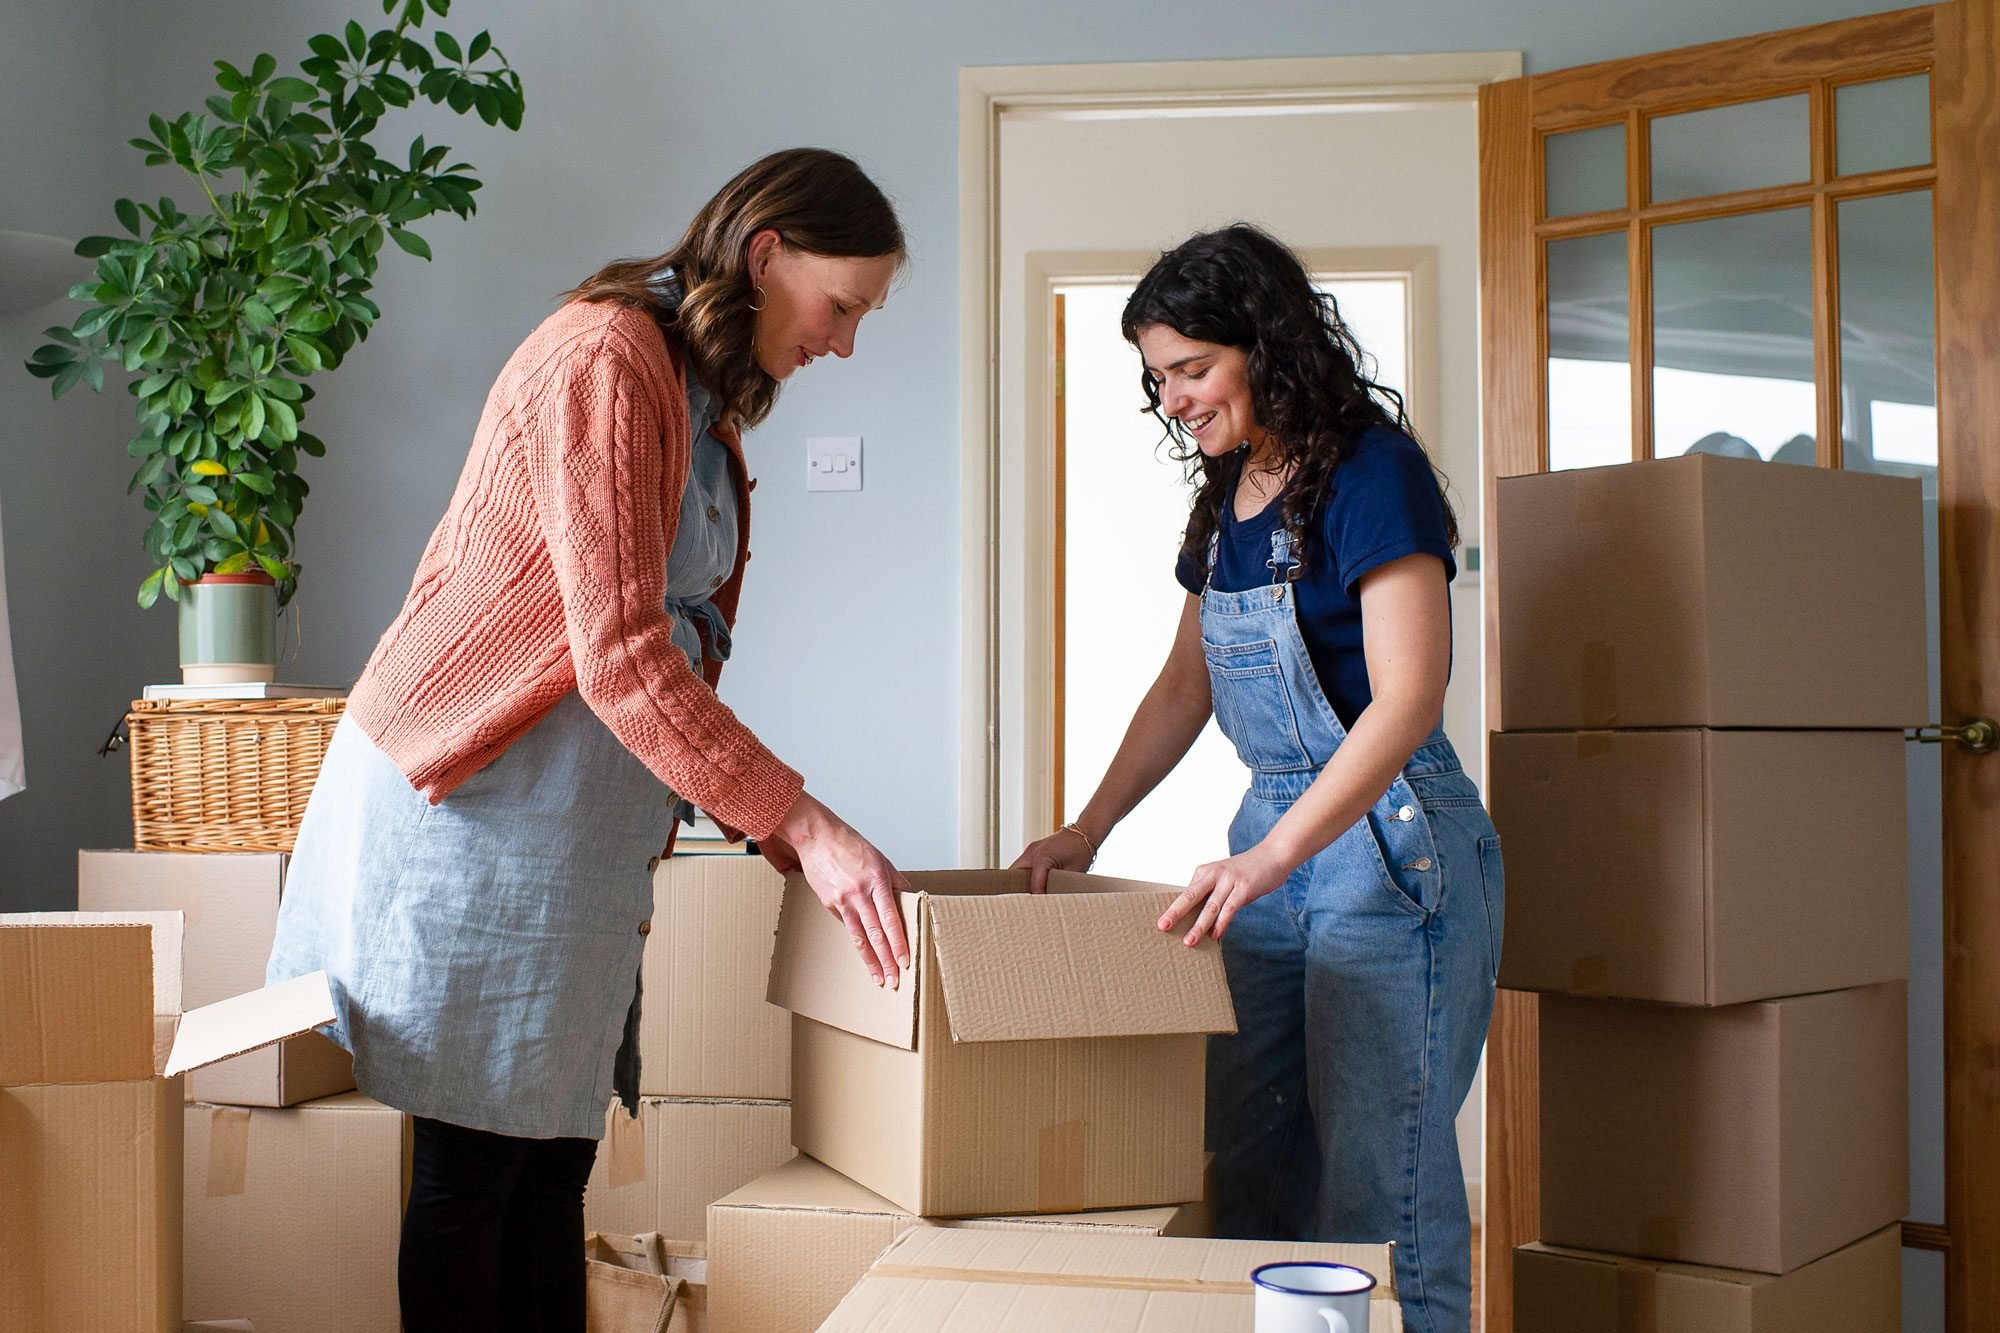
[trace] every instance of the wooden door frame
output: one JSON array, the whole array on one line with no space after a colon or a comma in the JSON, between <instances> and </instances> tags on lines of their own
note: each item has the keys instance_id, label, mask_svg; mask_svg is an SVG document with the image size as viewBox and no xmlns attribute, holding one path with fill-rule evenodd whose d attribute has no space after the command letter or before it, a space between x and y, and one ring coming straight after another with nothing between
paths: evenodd
<instances>
[{"instance_id":1,"label":"wooden door frame","mask_svg":"<svg viewBox=\"0 0 2000 1333\"><path fill-rule=\"evenodd\" d=\"M1638 114L1825 87L1819 80L1928 68L1932 77L1936 264L1940 275L1937 311L1939 458L1941 694L1946 721L2000 714L2000 455L1981 455L1980 427L2000 417L2000 260L1982 223L2000 213L2000 0L1949 0L1945 3L1565 70L1489 86L1481 94L1483 385L1486 699L1488 717L1503 729L1497 607L1501 567L1493 518L1496 480L1546 467L1544 283L1536 221L1543 176L1539 134L1552 126L1602 123L1607 102L1628 108L1627 164L1645 149ZM1948 1333L2000 1328L2000 1102L2000 901L1990 890L1993 866L2000 863L2000 762L1950 745L1944 757L1944 1000L1946 1216L1942 1225L1905 1224L1904 1245L1945 1251ZM1512 1249L1539 1234L1538 1013L1535 995L1501 991L1489 1039L1483 1286L1486 1333L1513 1333ZM1822 372L1820 461L1838 462L1830 389ZM1635 440L1647 439L1645 384L1634 367ZM1630 305L1637 347L1648 315L1641 289ZM1830 293L1821 291L1816 312L1823 323L1836 317ZM1831 145L1815 140L1815 155L1830 162Z\"/></svg>"},{"instance_id":2,"label":"wooden door frame","mask_svg":"<svg viewBox=\"0 0 2000 1333\"><path fill-rule=\"evenodd\" d=\"M959 265L961 369L961 670L959 816L960 863L969 867L1000 864L1001 747L1002 545L1009 521L1042 523L1052 506L1044 496L1035 516L1015 517L1001 513L1003 443L1000 437L1000 126L1011 115L1269 108L1470 99L1483 86L1521 74L1521 53L1505 51L962 68L959 76ZM1031 652L1032 660L1048 661L1046 652Z\"/></svg>"}]
</instances>

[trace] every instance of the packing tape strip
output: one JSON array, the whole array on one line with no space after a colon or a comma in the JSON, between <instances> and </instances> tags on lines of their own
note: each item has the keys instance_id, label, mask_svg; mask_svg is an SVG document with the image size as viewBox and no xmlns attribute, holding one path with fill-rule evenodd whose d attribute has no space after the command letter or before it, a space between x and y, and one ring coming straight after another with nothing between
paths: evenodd
<instances>
[{"instance_id":1,"label":"packing tape strip","mask_svg":"<svg viewBox=\"0 0 2000 1333\"><path fill-rule=\"evenodd\" d=\"M1154 1293L1177 1293L1249 1295L1257 1290L1251 1281L1158 1276L1055 1273L1024 1270L987 1270L924 1265L885 1264L879 1262L869 1269L868 1276L1003 1285L1023 1285L1118 1290ZM1396 1298L1386 1285L1379 1281L1371 1293L1371 1299L1387 1300Z\"/></svg>"},{"instance_id":2,"label":"packing tape strip","mask_svg":"<svg viewBox=\"0 0 2000 1333\"><path fill-rule=\"evenodd\" d=\"M1576 958L1572 961L1569 993L1582 996L1604 996L1609 990L1607 955L1593 954Z\"/></svg>"},{"instance_id":3,"label":"packing tape strip","mask_svg":"<svg viewBox=\"0 0 2000 1333\"><path fill-rule=\"evenodd\" d=\"M1580 662L1585 726L1602 728L1615 726L1617 722L1617 671L1615 651L1608 642L1592 640L1584 643Z\"/></svg>"},{"instance_id":4,"label":"packing tape strip","mask_svg":"<svg viewBox=\"0 0 2000 1333\"><path fill-rule=\"evenodd\" d=\"M1079 1119L1044 1126L1040 1131L1038 1154L1037 1211L1044 1213L1075 1213L1084 1209L1084 1123Z\"/></svg>"},{"instance_id":5,"label":"packing tape strip","mask_svg":"<svg viewBox=\"0 0 2000 1333\"><path fill-rule=\"evenodd\" d=\"M617 1188L643 1181L647 1178L644 1122L628 1114L620 1103L614 1099L607 1114L607 1170L610 1187Z\"/></svg>"},{"instance_id":6,"label":"packing tape strip","mask_svg":"<svg viewBox=\"0 0 2000 1333\"><path fill-rule=\"evenodd\" d=\"M1659 1333L1656 1270L1646 1265L1624 1263L1617 1266L1617 1322L1615 1326L1617 1333Z\"/></svg>"},{"instance_id":7,"label":"packing tape strip","mask_svg":"<svg viewBox=\"0 0 2000 1333\"><path fill-rule=\"evenodd\" d=\"M1655 1215L1641 1223L1638 1234L1639 1243L1638 1248L1642 1256L1668 1260L1679 1260L1680 1238L1677 1218L1669 1215Z\"/></svg>"},{"instance_id":8,"label":"packing tape strip","mask_svg":"<svg viewBox=\"0 0 2000 1333\"><path fill-rule=\"evenodd\" d=\"M248 1109L233 1107L214 1107L210 1115L206 1194L210 1198L234 1197L245 1194L251 1113Z\"/></svg>"}]
</instances>

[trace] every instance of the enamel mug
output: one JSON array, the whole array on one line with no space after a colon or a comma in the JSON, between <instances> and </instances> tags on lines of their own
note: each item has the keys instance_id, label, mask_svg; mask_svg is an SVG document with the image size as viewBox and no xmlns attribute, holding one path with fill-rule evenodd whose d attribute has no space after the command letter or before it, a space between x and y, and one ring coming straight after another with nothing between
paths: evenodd
<instances>
[{"instance_id":1,"label":"enamel mug","mask_svg":"<svg viewBox=\"0 0 2000 1333\"><path fill-rule=\"evenodd\" d=\"M1255 1291L1255 1333L1367 1333L1370 1321L1369 1304L1376 1281L1372 1275L1352 1266L1326 1262L1287 1262L1261 1265L1251 1275Z\"/></svg>"}]
</instances>

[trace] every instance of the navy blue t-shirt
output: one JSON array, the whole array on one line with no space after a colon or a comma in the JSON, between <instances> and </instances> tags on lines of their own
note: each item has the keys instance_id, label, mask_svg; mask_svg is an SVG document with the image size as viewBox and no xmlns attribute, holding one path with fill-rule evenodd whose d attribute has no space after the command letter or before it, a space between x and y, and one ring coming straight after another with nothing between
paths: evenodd
<instances>
[{"instance_id":1,"label":"navy blue t-shirt","mask_svg":"<svg viewBox=\"0 0 2000 1333\"><path fill-rule=\"evenodd\" d=\"M1397 429L1378 426L1370 429L1350 446L1318 511L1318 538L1307 557L1308 567L1295 583L1297 620L1313 666L1327 698L1345 727L1351 727L1372 698L1365 661L1359 584L1365 573L1411 554L1431 554L1443 559L1448 579L1455 577L1444 501L1429 459L1418 443ZM1270 584L1271 535L1279 523L1281 506L1276 497L1261 513L1240 522L1233 516L1234 477L1223 503L1213 585L1218 591L1238 592ZM1176 570L1177 579L1190 593L1199 594L1203 586L1197 561L1183 553ZM1245 454L1239 451L1233 465L1239 469Z\"/></svg>"}]
</instances>

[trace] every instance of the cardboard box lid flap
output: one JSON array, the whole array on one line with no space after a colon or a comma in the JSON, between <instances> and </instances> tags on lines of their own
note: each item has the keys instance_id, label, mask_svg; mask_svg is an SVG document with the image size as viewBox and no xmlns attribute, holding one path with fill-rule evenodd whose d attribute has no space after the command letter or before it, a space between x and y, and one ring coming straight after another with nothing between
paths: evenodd
<instances>
[{"instance_id":1,"label":"cardboard box lid flap","mask_svg":"<svg viewBox=\"0 0 2000 1333\"><path fill-rule=\"evenodd\" d=\"M965 1041L1111 1037L1236 1031L1220 949L1210 943L1188 950L1177 935L1156 930L1157 918L1176 895L1170 888L1135 891L988 896L925 896L926 925L939 965L953 1038Z\"/></svg>"},{"instance_id":2,"label":"cardboard box lid flap","mask_svg":"<svg viewBox=\"0 0 2000 1333\"><path fill-rule=\"evenodd\" d=\"M802 875L795 873L786 877L766 994L767 1001L791 1012L907 1051L916 1048L916 1005L921 967L912 966L895 989L873 985L844 923L827 911ZM921 919L917 894L901 894L903 917L914 962L922 957Z\"/></svg>"},{"instance_id":3,"label":"cardboard box lid flap","mask_svg":"<svg viewBox=\"0 0 2000 1333\"><path fill-rule=\"evenodd\" d=\"M713 1203L710 1207L768 1209L895 1216L907 1216L906 1210L810 1157L802 1153Z\"/></svg>"},{"instance_id":4,"label":"cardboard box lid flap","mask_svg":"<svg viewBox=\"0 0 2000 1333\"><path fill-rule=\"evenodd\" d=\"M1142 1290L1252 1293L1251 1271L1261 1263L1309 1259L1346 1263L1377 1277L1371 1299L1395 1301L1391 1245L1285 1243L1093 1233L1083 1229L1041 1230L987 1230L919 1225L886 1248L870 1270L872 1275L930 1277L951 1280L1014 1281L1024 1285L1109 1286Z\"/></svg>"},{"instance_id":5,"label":"cardboard box lid flap","mask_svg":"<svg viewBox=\"0 0 2000 1333\"><path fill-rule=\"evenodd\" d=\"M191 1011L182 1017L164 1073L168 1076L193 1070L309 1032L336 1019L326 973L320 970Z\"/></svg>"},{"instance_id":6,"label":"cardboard box lid flap","mask_svg":"<svg viewBox=\"0 0 2000 1333\"><path fill-rule=\"evenodd\" d=\"M102 926L141 925L151 929L152 1013L156 1016L179 1015L182 1011L184 912L174 911L123 911L0 913L0 927Z\"/></svg>"},{"instance_id":7,"label":"cardboard box lid flap","mask_svg":"<svg viewBox=\"0 0 2000 1333\"><path fill-rule=\"evenodd\" d=\"M29 913L0 915L0 1086L138 1080L152 1077L156 1006L178 1006L180 913L140 914Z\"/></svg>"}]
</instances>

